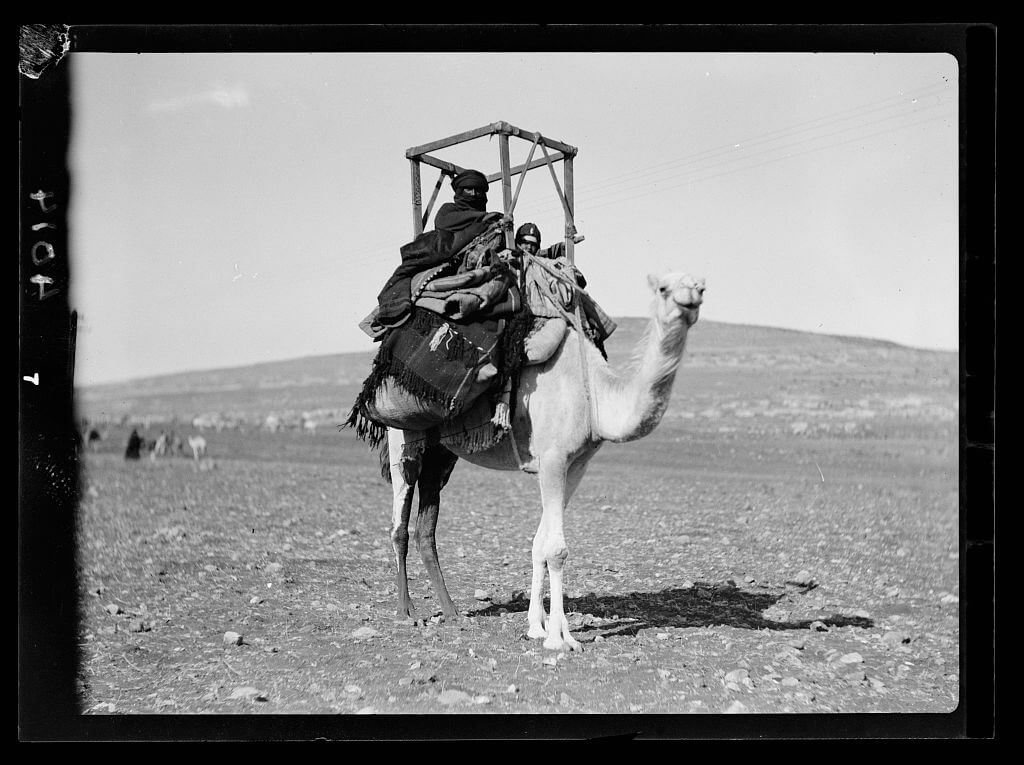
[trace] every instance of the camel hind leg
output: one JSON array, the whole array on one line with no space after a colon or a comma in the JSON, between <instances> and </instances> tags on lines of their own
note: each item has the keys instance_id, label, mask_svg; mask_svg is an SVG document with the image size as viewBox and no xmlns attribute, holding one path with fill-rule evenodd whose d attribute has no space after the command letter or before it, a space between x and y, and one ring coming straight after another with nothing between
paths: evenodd
<instances>
[{"instance_id":1,"label":"camel hind leg","mask_svg":"<svg viewBox=\"0 0 1024 765\"><path fill-rule=\"evenodd\" d=\"M427 449L424 454L417 484L419 499L419 505L416 529L416 540L418 549L436 595L440 603L444 619L448 621L456 621L459 614L448 592L438 560L435 535L439 512L441 490L447 482L457 461L458 457L443 447L435 445Z\"/></svg>"},{"instance_id":2,"label":"camel hind leg","mask_svg":"<svg viewBox=\"0 0 1024 765\"><path fill-rule=\"evenodd\" d=\"M392 522L390 535L396 564L396 583L398 594L397 616L416 619L416 613L409 596L406 561L409 541L408 526L414 489L419 475L423 455L414 449L409 449L406 444L413 444L417 437L423 437L422 432L388 429L388 446L390 473L393 492L393 503Z\"/></svg>"}]
</instances>

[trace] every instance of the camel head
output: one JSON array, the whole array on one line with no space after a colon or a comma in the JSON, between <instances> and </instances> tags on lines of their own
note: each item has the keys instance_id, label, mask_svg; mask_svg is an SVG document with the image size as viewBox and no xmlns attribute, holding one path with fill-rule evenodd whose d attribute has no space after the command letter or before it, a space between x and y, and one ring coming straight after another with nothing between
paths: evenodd
<instances>
[{"instance_id":1,"label":"camel head","mask_svg":"<svg viewBox=\"0 0 1024 765\"><path fill-rule=\"evenodd\" d=\"M703 294L705 290L705 278L698 279L686 274L670 273L659 277L650 274L647 281L656 295L656 317L664 325L671 325L682 321L688 329L699 319L699 308L703 301Z\"/></svg>"}]
</instances>

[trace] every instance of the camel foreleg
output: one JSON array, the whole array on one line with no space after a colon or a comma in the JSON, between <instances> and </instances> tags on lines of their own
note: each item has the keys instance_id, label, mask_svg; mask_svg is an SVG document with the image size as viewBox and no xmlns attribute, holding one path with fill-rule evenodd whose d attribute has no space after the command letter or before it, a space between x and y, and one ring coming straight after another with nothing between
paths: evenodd
<instances>
[{"instance_id":1,"label":"camel foreleg","mask_svg":"<svg viewBox=\"0 0 1024 765\"><path fill-rule=\"evenodd\" d=\"M533 542L532 553L533 572L528 617L529 625L528 636L532 638L544 637L544 647L553 650L581 650L581 646L570 633L563 603L563 574L568 551L563 528L565 507L580 481L585 470L587 458L567 466L564 460L557 457L542 457L539 466L539 478L543 508L541 520ZM550 614L545 618L543 603L543 588L545 571L548 576L550 591Z\"/></svg>"}]
</instances>

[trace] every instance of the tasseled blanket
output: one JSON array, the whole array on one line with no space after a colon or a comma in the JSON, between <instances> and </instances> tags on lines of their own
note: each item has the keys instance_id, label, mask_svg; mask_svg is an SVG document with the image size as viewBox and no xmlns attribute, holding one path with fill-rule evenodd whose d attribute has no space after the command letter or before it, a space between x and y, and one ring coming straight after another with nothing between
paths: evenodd
<instances>
[{"instance_id":1,"label":"tasseled blanket","mask_svg":"<svg viewBox=\"0 0 1024 765\"><path fill-rule=\"evenodd\" d=\"M448 263L478 236L488 231L494 222L496 216L500 218L500 213L486 214L478 221L458 231L444 230L434 230L422 233L416 239L400 248L401 264L387 281L379 294L375 322L383 328L396 326L406 320L412 304L411 283L414 276L433 267Z\"/></svg>"},{"instance_id":2,"label":"tasseled blanket","mask_svg":"<svg viewBox=\"0 0 1024 765\"><path fill-rule=\"evenodd\" d=\"M387 431L383 425L373 420L367 410L385 381L392 382L425 401L442 404L445 414L437 424L458 416L474 402L468 396L480 390L474 383L480 368L489 363L498 369L488 390L500 391L508 379L517 380L522 358L521 349L531 322L528 312L520 311L507 317L472 321L457 321L413 305L409 320L387 332L346 424L355 429L357 436L376 448Z\"/></svg>"}]
</instances>

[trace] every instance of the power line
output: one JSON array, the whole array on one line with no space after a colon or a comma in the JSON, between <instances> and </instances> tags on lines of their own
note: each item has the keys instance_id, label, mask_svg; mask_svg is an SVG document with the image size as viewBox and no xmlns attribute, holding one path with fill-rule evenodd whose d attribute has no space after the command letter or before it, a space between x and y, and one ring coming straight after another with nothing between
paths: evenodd
<instances>
[{"instance_id":1,"label":"power line","mask_svg":"<svg viewBox=\"0 0 1024 765\"><path fill-rule=\"evenodd\" d=\"M779 140L791 134L805 132L810 128L802 127L816 121L828 120L814 129L851 119L851 117L845 117L841 119L829 119L836 114L843 114L851 111L860 110L857 116L861 116L893 107L891 105L868 109L857 107L810 120L734 143L706 150L652 165L615 176L597 184L587 184L577 196L577 204L605 195L593 191L620 183L622 179L632 176L641 177L664 172L663 168L682 163L690 165L709 159L713 159L734 152L738 145L742 145L744 149L753 146ZM921 109L915 110L883 119L860 124L831 133L811 137L804 140L816 140L838 134L859 127L865 127L878 122L906 116ZM551 204L543 204L532 203L523 207L524 211L551 211ZM903 96L889 98L875 104L886 103L896 98L905 101L907 97ZM917 98L923 98L934 94L926 91L923 95L919 93L912 101ZM617 188L608 193L619 193L623 189ZM786 146L799 145L802 140ZM941 103L924 108L933 108ZM767 136L779 136L775 138L767 138ZM671 174L668 178L677 177ZM731 159L726 162L736 160ZM766 149L770 151L775 149ZM720 165L711 165L715 167Z\"/></svg>"},{"instance_id":2,"label":"power line","mask_svg":"<svg viewBox=\"0 0 1024 765\"><path fill-rule=\"evenodd\" d=\"M947 86L937 84L924 87L911 94L902 94L852 107L754 136L738 142L707 149L611 177L595 184L589 184L578 190L576 201L577 212L581 209L596 209L685 185L681 183L622 196L623 192L635 191L647 188L644 184L621 187L622 178L635 180L664 172L675 164L676 170L733 153L739 144L744 149L773 142L806 132L900 106L934 95L941 95ZM654 183L662 184L666 181L689 176L688 183L699 182L860 140L865 140L882 134L932 121L946 115L830 144L807 151L775 158L702 177L695 175L811 142L823 140L843 133L902 118L922 110L914 110L850 126L828 133L811 136L790 143L736 156L695 169L672 173ZM301 283L315 277L319 280L341 274L377 260L381 256L395 253L400 245L380 245L364 247L357 245L350 248L362 250L362 257L341 259L336 266L305 273L288 280L265 280L261 285L282 286ZM535 203L525 205L517 211L521 218L524 213L537 216L561 213L561 205ZM615 195L607 201L592 203L610 194ZM615 184L621 185L605 192L599 190ZM941 101L923 108L930 109L945 103Z\"/></svg>"},{"instance_id":3,"label":"power line","mask_svg":"<svg viewBox=\"0 0 1024 765\"><path fill-rule=\"evenodd\" d=\"M871 134L863 136L857 136L848 140L810 149L796 154L790 154L780 157L771 158L753 165L745 166L703 177L689 179L687 182L700 182L751 169L765 165L809 154L887 134L900 130L914 127L954 115L950 112L921 120L917 122L898 126ZM664 187L628 197L622 200L613 200L596 205L592 205L587 209L596 209L613 204L683 186L687 183L680 183L672 186Z\"/></svg>"}]
</instances>

